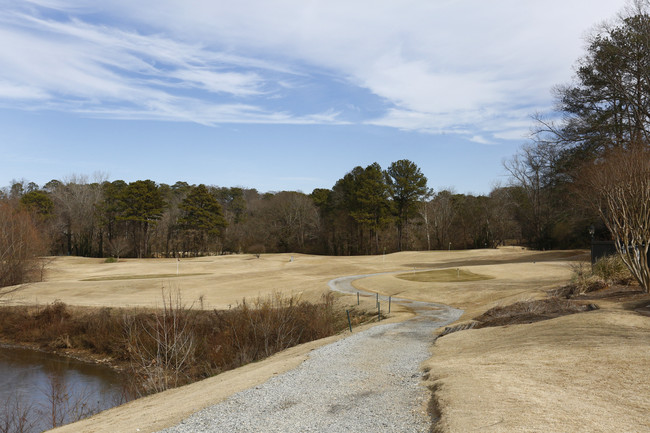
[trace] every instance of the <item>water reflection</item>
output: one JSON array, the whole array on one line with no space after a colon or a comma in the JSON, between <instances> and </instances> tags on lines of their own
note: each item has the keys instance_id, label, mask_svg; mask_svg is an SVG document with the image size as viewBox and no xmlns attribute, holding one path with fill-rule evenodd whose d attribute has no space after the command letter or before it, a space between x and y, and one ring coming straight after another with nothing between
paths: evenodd
<instances>
[{"instance_id":1,"label":"water reflection","mask_svg":"<svg viewBox=\"0 0 650 433\"><path fill-rule=\"evenodd\" d=\"M0 431L4 430L3 425L12 420L16 421L20 411L26 411L26 422L34 425L28 432L39 432L52 427L53 423L69 423L84 414L99 412L121 403L125 401L121 376L105 366L84 363L68 358L27 349L4 346L0 346L0 407L4 406L4 413L0 411ZM14 426L8 431L17 431L18 427Z\"/></svg>"}]
</instances>

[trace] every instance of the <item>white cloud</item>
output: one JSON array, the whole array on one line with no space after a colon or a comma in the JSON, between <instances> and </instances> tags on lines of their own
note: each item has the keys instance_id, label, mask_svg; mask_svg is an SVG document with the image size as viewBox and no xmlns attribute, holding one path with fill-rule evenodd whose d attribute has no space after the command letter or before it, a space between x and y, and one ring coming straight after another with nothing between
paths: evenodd
<instances>
[{"instance_id":1,"label":"white cloud","mask_svg":"<svg viewBox=\"0 0 650 433\"><path fill-rule=\"evenodd\" d=\"M481 144L493 144L493 142L489 140L482 136L478 135L474 135L468 140Z\"/></svg>"},{"instance_id":2,"label":"white cloud","mask_svg":"<svg viewBox=\"0 0 650 433\"><path fill-rule=\"evenodd\" d=\"M7 99L11 101L18 100L41 100L48 99L49 95L40 89L24 85L16 85L12 83L0 82L0 100Z\"/></svg>"},{"instance_id":3,"label":"white cloud","mask_svg":"<svg viewBox=\"0 0 650 433\"><path fill-rule=\"evenodd\" d=\"M344 78L349 84L366 89L385 103L386 111L365 123L425 132L462 134L473 140L514 139L521 134L530 110L550 105L549 87L569 79L572 65L582 52L581 36L587 28L618 11L625 1L598 0L527 2L512 0L444 0L356 0L319 0L238 1L114 0L109 2L50 0L31 0L32 6L0 14L0 38L6 42L0 50L0 81L16 85L16 95L31 90L42 98L50 96L54 106L82 105L85 111L106 114L127 113L212 124L223 121L296 123L303 122L337 123L344 120L335 107L317 115L295 107L286 95L305 99L290 78L299 75L307 80ZM73 19L47 19L47 8L53 8ZM352 100L345 103L365 110L360 102ZM101 23L93 23L97 16L103 17Z\"/></svg>"}]
</instances>

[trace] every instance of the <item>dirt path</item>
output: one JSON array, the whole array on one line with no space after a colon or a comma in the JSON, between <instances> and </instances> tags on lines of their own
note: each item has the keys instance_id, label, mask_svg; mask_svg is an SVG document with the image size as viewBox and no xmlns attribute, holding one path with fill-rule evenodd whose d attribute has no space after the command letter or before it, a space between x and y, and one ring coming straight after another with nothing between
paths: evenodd
<instances>
[{"instance_id":1,"label":"dirt path","mask_svg":"<svg viewBox=\"0 0 650 433\"><path fill-rule=\"evenodd\" d=\"M428 358L434 330L457 319L463 311L441 305L395 299L394 303L402 303L418 312L418 317L403 322L380 325L312 351L308 359L297 368L275 377L263 384L234 395L223 402L196 413L176 426L165 430L164 433L209 432L364 432L371 431L394 432L426 432L430 430L431 419L427 412L430 393L422 384L420 364ZM367 276L356 276L333 279L329 285L334 290L350 293L358 292L351 285L351 281Z\"/></svg>"}]
</instances>

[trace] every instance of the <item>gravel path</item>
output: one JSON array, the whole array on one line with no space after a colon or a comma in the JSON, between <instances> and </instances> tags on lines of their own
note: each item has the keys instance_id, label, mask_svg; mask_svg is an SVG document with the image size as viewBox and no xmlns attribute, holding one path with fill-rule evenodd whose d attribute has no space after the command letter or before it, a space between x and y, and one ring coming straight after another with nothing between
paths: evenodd
<instances>
[{"instance_id":1,"label":"gravel path","mask_svg":"<svg viewBox=\"0 0 650 433\"><path fill-rule=\"evenodd\" d=\"M393 299L393 302L405 302L419 313L417 318L400 323L380 325L312 351L309 358L296 369L274 377L261 385L233 395L225 401L196 413L175 426L162 431L166 433L213 432L370 432L429 432L432 422L425 410L431 394L421 383L420 363L430 357L429 348L432 342L432 331L457 319L463 311L441 305ZM350 283L361 276L333 279L329 286L334 290L356 293Z\"/></svg>"}]
</instances>

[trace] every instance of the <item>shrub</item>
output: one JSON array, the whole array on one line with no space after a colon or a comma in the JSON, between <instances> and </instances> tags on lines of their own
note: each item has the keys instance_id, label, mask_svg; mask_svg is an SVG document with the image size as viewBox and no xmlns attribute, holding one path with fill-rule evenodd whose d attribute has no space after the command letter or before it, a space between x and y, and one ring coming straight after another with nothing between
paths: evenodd
<instances>
[{"instance_id":1,"label":"shrub","mask_svg":"<svg viewBox=\"0 0 650 433\"><path fill-rule=\"evenodd\" d=\"M632 275L623 261L618 254L613 254L600 259L593 265L593 275L594 275L602 279L606 282L612 284L629 284L633 279Z\"/></svg>"},{"instance_id":2,"label":"shrub","mask_svg":"<svg viewBox=\"0 0 650 433\"><path fill-rule=\"evenodd\" d=\"M145 394L181 385L256 361L293 346L340 332L347 328L347 317L344 309L336 305L334 296L330 293L324 296L320 302L313 303L302 300L297 296L286 296L279 293L251 300L244 299L236 306L228 310L198 310L184 305L178 293L166 293L161 309L71 308L58 301L45 307L0 307L0 337L17 342L38 344L45 349L82 349L88 352L110 357L119 363L129 365L130 390L134 394ZM366 318L363 312L351 310L353 325Z\"/></svg>"},{"instance_id":3,"label":"shrub","mask_svg":"<svg viewBox=\"0 0 650 433\"><path fill-rule=\"evenodd\" d=\"M581 262L572 265L572 281L570 285L564 287L567 291L566 296L574 296L602 289L607 287L607 283L600 277L593 273L591 265L585 262Z\"/></svg>"},{"instance_id":4,"label":"shrub","mask_svg":"<svg viewBox=\"0 0 650 433\"><path fill-rule=\"evenodd\" d=\"M575 296L604 289L612 285L619 284L629 284L633 279L629 270L618 255L611 255L600 259L592 266L588 263L584 262L580 262L572 265L572 279L571 283L551 292L551 295L569 298Z\"/></svg>"},{"instance_id":5,"label":"shrub","mask_svg":"<svg viewBox=\"0 0 650 433\"><path fill-rule=\"evenodd\" d=\"M474 319L478 323L472 327L479 328L512 324L531 323L570 314L593 310L599 308L592 304L588 305L584 305L571 300L565 300L554 297L541 300L528 300L517 302L511 305L494 307Z\"/></svg>"}]
</instances>

